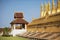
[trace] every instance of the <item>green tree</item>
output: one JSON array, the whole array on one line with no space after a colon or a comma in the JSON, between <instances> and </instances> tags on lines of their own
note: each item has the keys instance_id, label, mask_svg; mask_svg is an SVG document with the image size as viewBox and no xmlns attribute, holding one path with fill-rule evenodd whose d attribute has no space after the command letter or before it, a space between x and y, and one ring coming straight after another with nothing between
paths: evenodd
<instances>
[{"instance_id":1,"label":"green tree","mask_svg":"<svg viewBox=\"0 0 60 40\"><path fill-rule=\"evenodd\" d=\"M3 30L3 35L8 35L9 30L8 27L5 27Z\"/></svg>"}]
</instances>

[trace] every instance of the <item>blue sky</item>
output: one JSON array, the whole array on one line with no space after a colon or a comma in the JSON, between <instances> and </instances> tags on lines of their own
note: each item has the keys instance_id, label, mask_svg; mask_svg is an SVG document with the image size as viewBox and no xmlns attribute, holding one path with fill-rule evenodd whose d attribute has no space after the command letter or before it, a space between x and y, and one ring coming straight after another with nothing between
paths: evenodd
<instances>
[{"instance_id":1,"label":"blue sky","mask_svg":"<svg viewBox=\"0 0 60 40\"><path fill-rule=\"evenodd\" d=\"M10 27L10 23L13 19L14 21L14 13L17 12L23 12L24 18L26 21L31 22L32 21L32 17L35 18L39 18L40 16L40 4L45 2L43 1L46 1L47 4L48 0L4 0L0 0L0 27ZM51 3L51 0L50 1Z\"/></svg>"}]
</instances>

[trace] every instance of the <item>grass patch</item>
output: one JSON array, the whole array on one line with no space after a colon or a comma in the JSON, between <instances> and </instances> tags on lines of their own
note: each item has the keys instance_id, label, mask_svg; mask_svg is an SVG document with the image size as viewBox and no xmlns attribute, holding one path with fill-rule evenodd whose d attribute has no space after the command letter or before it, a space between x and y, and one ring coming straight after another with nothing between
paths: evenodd
<instances>
[{"instance_id":1,"label":"grass patch","mask_svg":"<svg viewBox=\"0 0 60 40\"><path fill-rule=\"evenodd\" d=\"M0 40L29 40L27 38L17 37L0 37Z\"/></svg>"}]
</instances>

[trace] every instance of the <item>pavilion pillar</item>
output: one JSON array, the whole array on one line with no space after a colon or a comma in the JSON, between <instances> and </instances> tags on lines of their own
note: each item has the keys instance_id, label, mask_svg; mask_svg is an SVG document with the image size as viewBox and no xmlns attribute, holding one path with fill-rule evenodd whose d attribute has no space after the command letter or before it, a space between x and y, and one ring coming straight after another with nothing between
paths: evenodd
<instances>
[{"instance_id":1,"label":"pavilion pillar","mask_svg":"<svg viewBox=\"0 0 60 40\"><path fill-rule=\"evenodd\" d=\"M16 28L15 23L13 28L15 31L15 26Z\"/></svg>"},{"instance_id":2,"label":"pavilion pillar","mask_svg":"<svg viewBox=\"0 0 60 40\"><path fill-rule=\"evenodd\" d=\"M25 30L27 30L27 24L25 24Z\"/></svg>"}]
</instances>

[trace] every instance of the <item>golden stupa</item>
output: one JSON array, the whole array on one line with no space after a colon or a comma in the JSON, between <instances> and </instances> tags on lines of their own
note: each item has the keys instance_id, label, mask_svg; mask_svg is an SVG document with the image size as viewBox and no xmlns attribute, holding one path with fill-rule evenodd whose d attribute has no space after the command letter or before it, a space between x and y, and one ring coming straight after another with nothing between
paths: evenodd
<instances>
[{"instance_id":1,"label":"golden stupa","mask_svg":"<svg viewBox=\"0 0 60 40\"><path fill-rule=\"evenodd\" d=\"M48 4L44 3L44 5L42 3L40 7L40 17L36 19L34 19L32 18L32 22L27 25L27 32L23 34L23 37L29 38L34 40L60 40L60 0L56 0L56 4L54 3L54 0L52 0L52 6L51 6L51 3L49 1ZM57 5L56 4L57 4ZM55 6L56 5L56 6ZM52 7L52 8L51 8Z\"/></svg>"},{"instance_id":2,"label":"golden stupa","mask_svg":"<svg viewBox=\"0 0 60 40\"><path fill-rule=\"evenodd\" d=\"M40 18L37 18L38 19L32 20L32 22L28 24L28 32L31 26L32 27L33 26L33 28L31 29L33 31L35 30L34 27L36 27L36 26L38 27L39 26L41 27L42 26L42 28L38 28L38 30L36 30L42 32L42 30L46 31L46 32L50 32L51 31L51 32L60 32L59 30L60 30L60 27L58 28L58 26L60 26L59 24L60 22L59 21L60 21L60 5L59 4L60 4L60 1L59 0L57 0L57 6L55 6L55 4L54 4L54 0L52 0L52 9L51 9L51 5L49 1L48 4L45 3L44 5L41 4L41 6L40 7L41 9L40 9ZM46 27L47 29L43 29L44 27ZM48 26L52 26L52 27L48 27ZM57 28L55 26L57 26ZM43 27L43 26L45 26ZM51 23L51 24L50 23ZM46 27L47 26L47 27ZM42 29L42 30L41 29Z\"/></svg>"},{"instance_id":3,"label":"golden stupa","mask_svg":"<svg viewBox=\"0 0 60 40\"><path fill-rule=\"evenodd\" d=\"M40 7L40 17L36 19L32 20L32 22L27 25L27 30L28 32L40 32L43 33L43 32L47 32L47 33L59 33L60 34L60 0L55 1L58 3L55 4L54 2L54 0L52 0L52 6L51 6L51 3L49 1L48 4L45 3L44 5L42 3ZM60 40L60 36L59 37L57 36L55 40ZM47 39L50 39L48 37L51 37L54 38L55 36L53 37L52 35L48 36ZM44 36L45 34L42 35ZM42 37L43 39L44 37ZM39 36L41 38L41 37ZM57 4L57 5L56 5ZM52 8L51 8L52 7ZM48 35L49 35L49 34ZM54 35L54 34L53 34ZM56 34L57 35L57 34Z\"/></svg>"}]
</instances>

